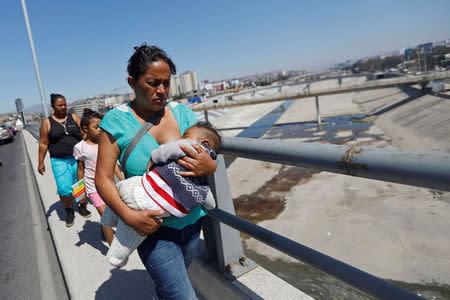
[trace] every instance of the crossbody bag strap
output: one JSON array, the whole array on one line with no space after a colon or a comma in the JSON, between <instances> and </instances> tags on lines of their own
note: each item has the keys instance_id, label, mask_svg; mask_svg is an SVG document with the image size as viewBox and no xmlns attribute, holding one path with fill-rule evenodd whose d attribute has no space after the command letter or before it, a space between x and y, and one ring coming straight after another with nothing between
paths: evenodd
<instances>
[{"instance_id":1,"label":"crossbody bag strap","mask_svg":"<svg viewBox=\"0 0 450 300\"><path fill-rule=\"evenodd\" d=\"M125 174L126 176L126 164L129 157L132 152L141 139L145 134L153 125L151 122L146 122L142 127L136 134L134 137L128 145L123 156L121 166L122 164L122 170Z\"/></svg>"},{"instance_id":2,"label":"crossbody bag strap","mask_svg":"<svg viewBox=\"0 0 450 300\"><path fill-rule=\"evenodd\" d=\"M138 131L125 150L125 152L121 162L122 170L122 172L123 170L125 177L127 172L126 169L126 164L129 157L134 149L141 139L145 134L153 125L153 123L155 123L159 120L160 120L164 113L165 108L164 107L158 111L153 115L151 116L149 120L145 122L141 129Z\"/></svg>"}]
</instances>

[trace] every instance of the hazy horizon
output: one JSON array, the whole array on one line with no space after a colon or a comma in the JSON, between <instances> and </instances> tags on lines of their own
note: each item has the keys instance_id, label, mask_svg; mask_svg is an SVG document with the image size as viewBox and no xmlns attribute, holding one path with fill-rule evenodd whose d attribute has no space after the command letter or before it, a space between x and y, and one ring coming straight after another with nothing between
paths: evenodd
<instances>
[{"instance_id":1,"label":"hazy horizon","mask_svg":"<svg viewBox=\"0 0 450 300\"><path fill-rule=\"evenodd\" d=\"M420 1L378 1L374 3L351 1L345 3L330 1L318 3L300 3L296 1L283 1L276 4L268 1L250 1L243 3L236 1L218 2L214 1L178 2L174 5L136 1L132 4L101 1L83 1L46 4L43 0L26 2L47 104L51 93L60 93L66 96L69 103L99 94L132 92L126 83L126 65L134 47L144 42L160 46L172 57L180 74L188 70L195 71L199 80L215 80L245 76L277 70L307 70L322 69L333 64L377 55L427 42L435 42L450 38L450 21L448 17L450 1L435 0L424 3ZM0 113L15 111L14 99L21 96L26 108L41 102L20 0L0 4L0 30L4 46L0 51L1 68L0 73Z\"/></svg>"}]
</instances>

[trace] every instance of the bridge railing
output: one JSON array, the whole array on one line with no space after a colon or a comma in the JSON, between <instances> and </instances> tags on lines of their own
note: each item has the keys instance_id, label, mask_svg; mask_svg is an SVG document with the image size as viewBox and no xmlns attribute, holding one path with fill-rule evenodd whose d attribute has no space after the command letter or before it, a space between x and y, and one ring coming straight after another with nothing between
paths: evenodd
<instances>
[{"instance_id":1,"label":"bridge railing","mask_svg":"<svg viewBox=\"0 0 450 300\"><path fill-rule=\"evenodd\" d=\"M40 125L41 124L33 123L27 123L24 127L24 129L28 130L33 136L35 138L39 141L40 131L39 133Z\"/></svg>"},{"instance_id":2,"label":"bridge railing","mask_svg":"<svg viewBox=\"0 0 450 300\"><path fill-rule=\"evenodd\" d=\"M226 108L239 106L273 102L291 100L296 100L313 97L317 97L336 94L356 92L361 91L394 87L405 85L420 84L424 84L435 80L450 79L450 71L442 72L429 74L400 77L370 81L360 84L355 84L342 86L323 88L311 88L303 89L300 91L292 91L288 93L278 94L255 98L236 100L232 98L230 99L234 101L218 102L207 102L196 105L191 108L195 111L205 111L213 109ZM252 93L264 89L268 89L281 88L287 85L281 85L279 86L271 86L253 90L247 91Z\"/></svg>"},{"instance_id":3,"label":"bridge railing","mask_svg":"<svg viewBox=\"0 0 450 300\"><path fill-rule=\"evenodd\" d=\"M216 172L208 179L217 203L217 208L209 212L204 224L204 235L208 262L229 278L236 278L256 267L255 263L244 255L239 231L244 233L326 273L337 278L366 293L381 299L423 299L415 294L310 248L236 216L229 186L223 154L231 155L258 160L308 168L348 175L450 191L450 153L404 151L402 150L320 144L288 141L281 141L228 137L223 137L221 152L217 160L218 166ZM29 124L24 127L37 139L39 139L39 129L37 125Z\"/></svg>"},{"instance_id":4,"label":"bridge railing","mask_svg":"<svg viewBox=\"0 0 450 300\"><path fill-rule=\"evenodd\" d=\"M234 278L244 274L256 266L244 254L239 232L240 231L326 273L331 275L372 296L382 299L423 299L418 296L367 273L254 224L236 216L234 209L223 156L225 154L271 162L314 169L348 175L450 191L450 154L433 152L420 152L368 147L359 147L310 143L287 141L224 137L218 161L218 167L214 175L209 178L211 189L217 200L217 208L209 212L209 217L205 220L204 232L208 261L225 275Z\"/></svg>"}]
</instances>

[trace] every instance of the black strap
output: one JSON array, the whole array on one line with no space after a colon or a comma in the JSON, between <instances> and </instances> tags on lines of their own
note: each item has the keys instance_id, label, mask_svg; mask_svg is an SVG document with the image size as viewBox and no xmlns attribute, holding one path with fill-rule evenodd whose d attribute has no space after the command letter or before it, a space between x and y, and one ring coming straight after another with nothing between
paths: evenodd
<instances>
[{"instance_id":1,"label":"black strap","mask_svg":"<svg viewBox=\"0 0 450 300\"><path fill-rule=\"evenodd\" d=\"M155 122L159 120L162 116L164 112L164 108L163 108L157 112L153 115L152 116L149 121L147 121L137 133L128 145L125 151L121 164L125 177L126 175L126 164L129 157L134 149L141 139L149 129L153 126L153 122Z\"/></svg>"}]
</instances>

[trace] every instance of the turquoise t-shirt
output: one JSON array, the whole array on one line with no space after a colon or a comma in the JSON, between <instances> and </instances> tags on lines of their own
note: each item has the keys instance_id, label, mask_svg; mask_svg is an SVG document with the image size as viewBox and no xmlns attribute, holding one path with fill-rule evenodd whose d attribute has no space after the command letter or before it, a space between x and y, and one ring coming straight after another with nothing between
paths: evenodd
<instances>
[{"instance_id":1,"label":"turquoise t-shirt","mask_svg":"<svg viewBox=\"0 0 450 300\"><path fill-rule=\"evenodd\" d=\"M142 126L130 110L131 101L107 112L99 126L114 137L120 149L119 160L121 162L126 149L128 145ZM146 133L136 146L130 155L127 161L126 168L127 177L140 176L146 172L147 164L151 156L151 152L160 146L149 133ZM192 126L196 123L197 117L195 113L187 106L176 102L170 102L168 104L180 128L181 135L183 135L186 129ZM168 217L164 219L163 226L165 226L177 229L181 229L196 222L201 217L205 216L207 212L203 207L198 206L190 210L189 214L182 218L172 217Z\"/></svg>"}]
</instances>

